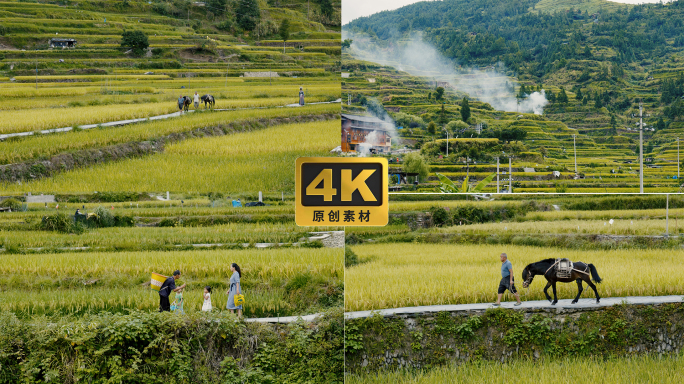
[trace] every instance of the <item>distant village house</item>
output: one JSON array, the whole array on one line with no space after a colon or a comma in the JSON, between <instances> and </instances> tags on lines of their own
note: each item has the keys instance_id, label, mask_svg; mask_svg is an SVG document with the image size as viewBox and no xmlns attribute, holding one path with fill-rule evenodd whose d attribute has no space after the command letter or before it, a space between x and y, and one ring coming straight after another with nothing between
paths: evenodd
<instances>
[{"instance_id":1,"label":"distant village house","mask_svg":"<svg viewBox=\"0 0 684 384\"><path fill-rule=\"evenodd\" d=\"M343 152L358 152L360 144L367 144L371 153L389 153L391 146L391 137L390 132L393 125L375 117L342 114L342 137L341 148ZM367 142L369 134L376 132L372 137L372 142Z\"/></svg>"},{"instance_id":2,"label":"distant village house","mask_svg":"<svg viewBox=\"0 0 684 384\"><path fill-rule=\"evenodd\" d=\"M49 46L52 48L74 48L78 42L74 39L54 38L53 38L49 40Z\"/></svg>"}]
</instances>

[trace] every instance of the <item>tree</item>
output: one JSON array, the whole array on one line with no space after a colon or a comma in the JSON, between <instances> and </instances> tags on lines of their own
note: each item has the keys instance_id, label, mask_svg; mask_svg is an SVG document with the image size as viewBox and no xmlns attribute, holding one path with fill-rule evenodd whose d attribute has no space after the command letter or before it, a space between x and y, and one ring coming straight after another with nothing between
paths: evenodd
<instances>
[{"instance_id":1,"label":"tree","mask_svg":"<svg viewBox=\"0 0 684 384\"><path fill-rule=\"evenodd\" d=\"M564 87L561 87L557 99L559 103L564 104L568 103L568 97L565 91Z\"/></svg>"},{"instance_id":2,"label":"tree","mask_svg":"<svg viewBox=\"0 0 684 384\"><path fill-rule=\"evenodd\" d=\"M439 101L442 100L442 99L444 92L445 91L443 87L437 87L435 90L435 100Z\"/></svg>"},{"instance_id":3,"label":"tree","mask_svg":"<svg viewBox=\"0 0 684 384\"><path fill-rule=\"evenodd\" d=\"M221 16L225 14L226 10L226 6L227 0L207 0L205 3L207 7L214 14L218 16Z\"/></svg>"},{"instance_id":4,"label":"tree","mask_svg":"<svg viewBox=\"0 0 684 384\"><path fill-rule=\"evenodd\" d=\"M289 39L290 33L290 26L289 19L285 18L286 19L283 19L281 23L278 31L279 35L283 41L283 53L285 53L285 42Z\"/></svg>"},{"instance_id":5,"label":"tree","mask_svg":"<svg viewBox=\"0 0 684 384\"><path fill-rule=\"evenodd\" d=\"M546 92L546 94L547 100L551 103L555 103L556 99L556 95L554 94L552 90L550 90Z\"/></svg>"},{"instance_id":6,"label":"tree","mask_svg":"<svg viewBox=\"0 0 684 384\"><path fill-rule=\"evenodd\" d=\"M321 12L326 18L331 19L333 15L334 11L334 9L331 0L320 0L320 6Z\"/></svg>"},{"instance_id":7,"label":"tree","mask_svg":"<svg viewBox=\"0 0 684 384\"><path fill-rule=\"evenodd\" d=\"M239 26L243 29L247 31L251 31L255 29L258 24L260 20L260 10L258 0L242 0L237 3L236 18Z\"/></svg>"},{"instance_id":8,"label":"tree","mask_svg":"<svg viewBox=\"0 0 684 384\"><path fill-rule=\"evenodd\" d=\"M610 124L611 126L611 134L613 135L617 135L617 122L616 118L614 114L611 114Z\"/></svg>"},{"instance_id":9,"label":"tree","mask_svg":"<svg viewBox=\"0 0 684 384\"><path fill-rule=\"evenodd\" d=\"M440 184L439 188L442 193L453 193L480 192L491 182L492 182L496 174L494 173L490 175L484 179L476 185L472 185L468 184L468 178L466 177L463 182L462 186L459 188L455 183L445 176L439 173L436 173L437 178L438 177Z\"/></svg>"},{"instance_id":10,"label":"tree","mask_svg":"<svg viewBox=\"0 0 684 384\"><path fill-rule=\"evenodd\" d=\"M428 176L429 172L429 166L423 156L416 152L412 152L414 153L409 153L404 156L402 167L402 170L407 173L419 173L419 179L424 179Z\"/></svg>"},{"instance_id":11,"label":"tree","mask_svg":"<svg viewBox=\"0 0 684 384\"><path fill-rule=\"evenodd\" d=\"M436 131L436 125L435 123L431 121L428 125L427 128L428 133L431 133L429 134L434 135Z\"/></svg>"},{"instance_id":12,"label":"tree","mask_svg":"<svg viewBox=\"0 0 684 384\"><path fill-rule=\"evenodd\" d=\"M341 45L341 49L350 48L352 43L353 43L353 40L349 39L345 39L342 43Z\"/></svg>"},{"instance_id":13,"label":"tree","mask_svg":"<svg viewBox=\"0 0 684 384\"><path fill-rule=\"evenodd\" d=\"M442 103L439 119L438 121L441 126L443 126L447 124L448 120L445 109L444 103Z\"/></svg>"},{"instance_id":14,"label":"tree","mask_svg":"<svg viewBox=\"0 0 684 384\"><path fill-rule=\"evenodd\" d=\"M468 100L465 96L461 104L461 111L460 109L461 116L463 121L467 123L469 118L470 118L471 114L469 105Z\"/></svg>"},{"instance_id":15,"label":"tree","mask_svg":"<svg viewBox=\"0 0 684 384\"><path fill-rule=\"evenodd\" d=\"M581 101L583 98L582 91L581 93L581 88L578 88L576 94L576 100Z\"/></svg>"},{"instance_id":16,"label":"tree","mask_svg":"<svg viewBox=\"0 0 684 384\"><path fill-rule=\"evenodd\" d=\"M527 95L527 90L524 84L522 84L519 90L519 92L517 96L518 99L522 99L526 97Z\"/></svg>"},{"instance_id":17,"label":"tree","mask_svg":"<svg viewBox=\"0 0 684 384\"><path fill-rule=\"evenodd\" d=\"M594 105L596 109L599 109L603 107L602 99L598 93L597 93L595 97L595 105Z\"/></svg>"},{"instance_id":18,"label":"tree","mask_svg":"<svg viewBox=\"0 0 684 384\"><path fill-rule=\"evenodd\" d=\"M144 51L149 47L148 37L141 31L124 31L122 35L121 47L126 48L132 49L135 55L142 55Z\"/></svg>"},{"instance_id":19,"label":"tree","mask_svg":"<svg viewBox=\"0 0 684 384\"><path fill-rule=\"evenodd\" d=\"M467 129L469 126L468 124L460 120L454 120L449 122L446 126L447 129L455 134L460 131Z\"/></svg>"}]
</instances>

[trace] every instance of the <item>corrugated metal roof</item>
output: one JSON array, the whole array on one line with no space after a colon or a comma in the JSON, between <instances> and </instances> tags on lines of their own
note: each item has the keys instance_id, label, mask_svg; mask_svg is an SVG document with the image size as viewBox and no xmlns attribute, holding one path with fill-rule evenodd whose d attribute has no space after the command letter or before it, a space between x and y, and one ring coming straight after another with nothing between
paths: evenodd
<instances>
[{"instance_id":1,"label":"corrugated metal roof","mask_svg":"<svg viewBox=\"0 0 684 384\"><path fill-rule=\"evenodd\" d=\"M365 122L376 123L385 124L389 125L390 124L382 120L372 116L363 116L357 115L341 114L342 117L351 120L361 121Z\"/></svg>"}]
</instances>

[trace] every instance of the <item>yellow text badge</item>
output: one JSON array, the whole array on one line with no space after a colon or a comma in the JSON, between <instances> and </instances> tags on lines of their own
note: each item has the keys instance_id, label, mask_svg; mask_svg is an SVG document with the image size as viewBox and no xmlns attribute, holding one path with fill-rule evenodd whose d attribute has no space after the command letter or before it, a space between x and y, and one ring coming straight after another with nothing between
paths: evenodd
<instances>
[{"instance_id":1,"label":"yellow text badge","mask_svg":"<svg viewBox=\"0 0 684 384\"><path fill-rule=\"evenodd\" d=\"M385 226L388 221L388 164L385 158L321 158L297 158L296 163L296 185L295 189L296 215L296 223L300 226Z\"/></svg>"}]
</instances>

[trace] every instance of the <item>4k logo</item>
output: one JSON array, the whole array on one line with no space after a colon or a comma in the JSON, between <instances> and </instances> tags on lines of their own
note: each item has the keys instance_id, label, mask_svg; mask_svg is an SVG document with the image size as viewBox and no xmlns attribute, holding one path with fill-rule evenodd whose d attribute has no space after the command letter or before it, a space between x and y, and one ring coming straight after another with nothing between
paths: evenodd
<instances>
[{"instance_id":1,"label":"4k logo","mask_svg":"<svg viewBox=\"0 0 684 384\"><path fill-rule=\"evenodd\" d=\"M296 223L301 226L321 226L328 225L351 226L377 226L386 225L388 218L388 203L387 182L388 168L386 159L378 158L298 158L296 164Z\"/></svg>"}]
</instances>

